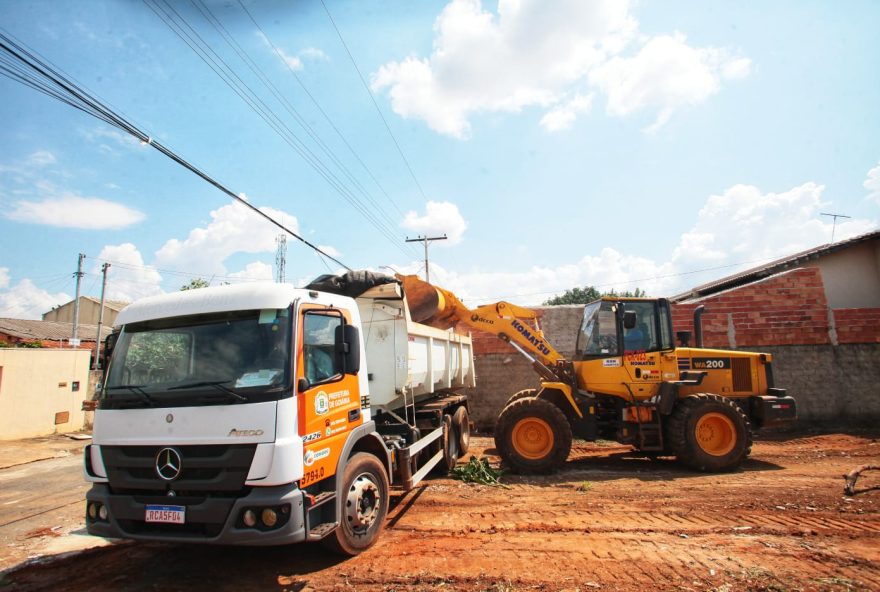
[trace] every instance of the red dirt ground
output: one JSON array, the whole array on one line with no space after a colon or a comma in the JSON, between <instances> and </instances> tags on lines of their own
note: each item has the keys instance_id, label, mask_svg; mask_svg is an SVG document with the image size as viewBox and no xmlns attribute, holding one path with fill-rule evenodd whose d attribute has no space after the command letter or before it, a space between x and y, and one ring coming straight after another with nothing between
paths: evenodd
<instances>
[{"instance_id":1,"label":"red dirt ground","mask_svg":"<svg viewBox=\"0 0 880 592\"><path fill-rule=\"evenodd\" d=\"M727 474L699 474L682 469L670 460L650 461L621 446L576 445L563 472L549 477L504 476L508 489L469 485L448 478L429 480L407 495L396 497L380 542L363 555L346 561L325 553L319 545L264 549L133 543L116 545L20 566L0 576L1 591L166 590L488 590L501 592L512 590L714 590L728 592L744 590L880 590L880 473L865 473L853 498L844 498L842 474L859 465L880 462L880 443L870 435L810 435L758 441L742 470ZM490 438L474 438L471 451L497 462Z\"/></svg>"}]
</instances>

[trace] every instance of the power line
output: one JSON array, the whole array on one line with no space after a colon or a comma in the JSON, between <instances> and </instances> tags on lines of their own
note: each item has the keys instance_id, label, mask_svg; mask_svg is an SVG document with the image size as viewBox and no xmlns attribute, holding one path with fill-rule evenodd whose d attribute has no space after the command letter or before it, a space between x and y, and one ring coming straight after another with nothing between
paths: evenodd
<instances>
[{"instance_id":1,"label":"power line","mask_svg":"<svg viewBox=\"0 0 880 592\"><path fill-rule=\"evenodd\" d=\"M320 1L347 54L356 71L361 82L368 94L376 110L391 138L409 173L423 198L428 201L427 197L400 145L392 131L362 73L361 72L353 55L349 49L324 0Z\"/></svg>"},{"instance_id":2,"label":"power line","mask_svg":"<svg viewBox=\"0 0 880 592\"><path fill-rule=\"evenodd\" d=\"M206 20L233 50L308 135L370 203L388 226L384 227L394 236L396 223L388 215L382 207L373 197L295 107L273 83L266 74L234 38L210 8L201 0L190 0ZM396 205L366 165L360 158L311 93L285 59L280 49L275 46L247 9L239 1L239 4L282 63L290 72L337 134L395 207Z\"/></svg>"},{"instance_id":3,"label":"power line","mask_svg":"<svg viewBox=\"0 0 880 592\"><path fill-rule=\"evenodd\" d=\"M297 73L284 58L283 54L279 48L275 45L255 19L252 14L245 6L241 0L238 0L238 4L271 47L279 59L286 67L309 98L324 118L340 138L354 158L357 160L380 190L401 216L405 215L388 193L370 169L357 153L346 138L309 90Z\"/></svg>"},{"instance_id":4,"label":"power line","mask_svg":"<svg viewBox=\"0 0 880 592\"><path fill-rule=\"evenodd\" d=\"M38 58L25 46L4 32L0 32L0 49L13 59L15 63L23 67L22 71L25 78L36 82L53 91L49 96L61 95L64 102L131 135L147 145L151 146L178 164L186 168L224 193L317 252L349 270L347 266L256 207L156 140L150 135L117 113L86 90L75 83L59 69L55 68ZM21 82L17 77L11 79ZM6 76L5 70L0 72Z\"/></svg>"},{"instance_id":5,"label":"power line","mask_svg":"<svg viewBox=\"0 0 880 592\"><path fill-rule=\"evenodd\" d=\"M250 87L235 71L166 0L146 0L142 1L228 86L274 131L292 148L354 208L365 218L396 247L400 248L393 231L383 225L375 216L321 160L275 113ZM178 19L191 33L187 32L177 21ZM166 5L167 10L159 5L159 1Z\"/></svg>"}]
</instances>

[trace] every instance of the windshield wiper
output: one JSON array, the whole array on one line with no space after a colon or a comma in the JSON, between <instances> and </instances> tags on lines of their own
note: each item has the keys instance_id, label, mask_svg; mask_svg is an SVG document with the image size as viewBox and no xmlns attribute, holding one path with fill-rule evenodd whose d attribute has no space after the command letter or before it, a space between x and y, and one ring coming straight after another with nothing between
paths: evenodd
<instances>
[{"instance_id":1,"label":"windshield wiper","mask_svg":"<svg viewBox=\"0 0 880 592\"><path fill-rule=\"evenodd\" d=\"M143 385L114 385L105 387L105 392L114 389L127 389L131 392L137 395L151 407L155 407L155 400L143 389Z\"/></svg>"},{"instance_id":2,"label":"windshield wiper","mask_svg":"<svg viewBox=\"0 0 880 592\"><path fill-rule=\"evenodd\" d=\"M225 386L226 383L231 382L231 380L221 380L219 381L202 381L183 384L168 388L167 390L181 390L201 387L210 386L229 395L234 398L241 401L248 401L248 398Z\"/></svg>"}]
</instances>

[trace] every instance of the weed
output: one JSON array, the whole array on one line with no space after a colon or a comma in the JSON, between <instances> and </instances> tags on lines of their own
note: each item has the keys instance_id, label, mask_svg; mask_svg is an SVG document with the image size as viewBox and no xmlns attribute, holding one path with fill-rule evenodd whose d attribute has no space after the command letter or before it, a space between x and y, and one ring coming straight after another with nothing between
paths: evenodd
<instances>
[{"instance_id":1,"label":"weed","mask_svg":"<svg viewBox=\"0 0 880 592\"><path fill-rule=\"evenodd\" d=\"M484 458L478 459L474 456L471 456L468 463L462 466L455 467L452 471L452 476L465 482L482 484L491 486L508 487L500 482L500 478L503 473L501 469L495 469L490 466L488 459Z\"/></svg>"}]
</instances>

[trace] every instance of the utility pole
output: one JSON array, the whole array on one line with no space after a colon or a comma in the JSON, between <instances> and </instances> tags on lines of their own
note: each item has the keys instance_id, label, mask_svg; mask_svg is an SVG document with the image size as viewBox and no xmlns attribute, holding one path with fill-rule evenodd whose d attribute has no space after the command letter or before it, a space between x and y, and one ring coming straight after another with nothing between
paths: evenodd
<instances>
[{"instance_id":1,"label":"utility pole","mask_svg":"<svg viewBox=\"0 0 880 592\"><path fill-rule=\"evenodd\" d=\"M852 217L846 215L831 213L820 213L821 216L825 216L832 217L833 219L832 235L831 242L833 245L834 241L834 234L835 234L837 218L846 218L848 219Z\"/></svg>"},{"instance_id":2,"label":"utility pole","mask_svg":"<svg viewBox=\"0 0 880 592\"><path fill-rule=\"evenodd\" d=\"M102 270L103 278L102 283L100 307L97 330L96 343L96 353L93 368L98 370L101 366L100 363L101 347L102 343L101 337L105 303L105 295L107 279L107 272L110 266L110 263L103 263Z\"/></svg>"},{"instance_id":3,"label":"utility pole","mask_svg":"<svg viewBox=\"0 0 880 592\"><path fill-rule=\"evenodd\" d=\"M76 294L74 304L74 314L72 331L71 346L75 348L78 344L79 305L81 281L84 274L83 271L83 263L86 255L81 253L78 256L78 263L77 272L75 272L76 282Z\"/></svg>"},{"instance_id":4,"label":"utility pole","mask_svg":"<svg viewBox=\"0 0 880 592\"><path fill-rule=\"evenodd\" d=\"M429 270L428 247L430 241L441 240L446 240L447 238L445 233L441 236L434 237L420 236L418 238L412 239L406 238L406 242L423 242L424 246L424 254L425 266L426 282L430 283L429 278Z\"/></svg>"}]
</instances>

